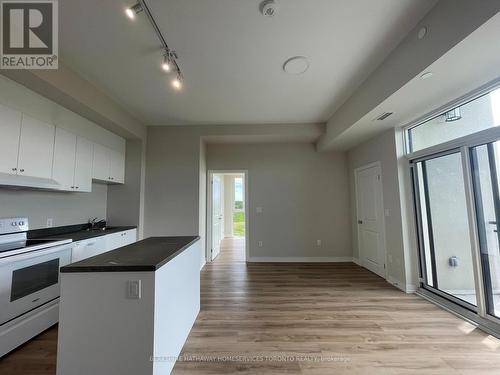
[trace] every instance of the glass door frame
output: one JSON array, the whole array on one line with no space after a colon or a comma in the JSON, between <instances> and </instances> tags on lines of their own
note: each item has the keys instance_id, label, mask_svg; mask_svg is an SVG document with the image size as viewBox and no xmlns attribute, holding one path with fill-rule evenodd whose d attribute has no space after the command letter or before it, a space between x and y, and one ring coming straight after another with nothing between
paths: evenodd
<instances>
[{"instance_id":1,"label":"glass door frame","mask_svg":"<svg viewBox=\"0 0 500 375\"><path fill-rule=\"evenodd\" d=\"M476 271L477 267L477 260L474 255L474 247L471 232L468 237L471 239L472 261L472 266L474 270L474 283L476 291L476 298L477 306L471 304L435 287L426 284L427 276L426 257L424 245L424 226L427 227L427 232L429 236L429 250L431 257L435 258L434 251L432 220L430 214L430 210L428 198L428 193L426 185L426 175L421 176L424 190L424 192L420 191L417 163L421 163L427 161L454 154L460 154L461 158L461 165L463 173L465 197L467 208L469 227L472 223L470 214L469 195L467 191L466 173L464 163L463 152L463 148L452 148L452 149L411 160L410 165L412 181L414 210L417 229L416 233L417 237L419 261L419 288L427 290L455 303L468 310L478 314L481 309L480 302L482 299L478 290L482 275L477 275ZM421 199L422 193L425 197L427 215L427 223L423 223L423 217L421 207ZM435 270L435 261L430 261L433 268L433 281L437 283L437 274ZM422 173L426 174L423 169Z\"/></svg>"},{"instance_id":2,"label":"glass door frame","mask_svg":"<svg viewBox=\"0 0 500 375\"><path fill-rule=\"evenodd\" d=\"M476 322L484 329L500 337L500 319L488 313L483 269L481 258L476 200L471 162L471 149L475 147L500 140L500 127L494 127L435 146L405 155L407 160L410 172L411 184L410 194L413 205L417 253L418 257L419 285L416 292L449 310ZM417 176L416 163L455 153L461 153L463 177L469 227L469 234L476 290L477 308L472 308L470 304L448 294L428 286L424 286L425 278L425 251L422 247L423 241L423 229L422 216L420 210L420 195Z\"/></svg>"}]
</instances>

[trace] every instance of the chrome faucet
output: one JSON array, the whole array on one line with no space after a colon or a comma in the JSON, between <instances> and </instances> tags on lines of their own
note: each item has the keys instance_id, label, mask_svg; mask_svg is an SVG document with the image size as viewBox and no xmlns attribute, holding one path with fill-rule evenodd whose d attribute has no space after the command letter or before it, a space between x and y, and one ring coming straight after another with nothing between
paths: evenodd
<instances>
[{"instance_id":1,"label":"chrome faucet","mask_svg":"<svg viewBox=\"0 0 500 375\"><path fill-rule=\"evenodd\" d=\"M94 230L98 225L104 223L104 228L105 226L106 220L104 219L100 219L97 217L96 217L92 219L89 218L88 221L88 227L90 230Z\"/></svg>"}]
</instances>

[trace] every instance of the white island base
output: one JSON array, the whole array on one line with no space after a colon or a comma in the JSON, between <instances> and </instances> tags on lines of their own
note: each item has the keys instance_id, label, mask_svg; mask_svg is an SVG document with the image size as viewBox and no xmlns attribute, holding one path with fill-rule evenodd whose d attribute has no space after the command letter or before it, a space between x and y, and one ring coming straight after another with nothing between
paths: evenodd
<instances>
[{"instance_id":1,"label":"white island base","mask_svg":"<svg viewBox=\"0 0 500 375\"><path fill-rule=\"evenodd\" d=\"M200 244L199 240L153 272L75 272L61 273L61 300L60 307L57 370L57 375L164 375L170 373L200 310L200 287L199 264ZM140 282L139 290L134 287L134 282Z\"/></svg>"}]
</instances>

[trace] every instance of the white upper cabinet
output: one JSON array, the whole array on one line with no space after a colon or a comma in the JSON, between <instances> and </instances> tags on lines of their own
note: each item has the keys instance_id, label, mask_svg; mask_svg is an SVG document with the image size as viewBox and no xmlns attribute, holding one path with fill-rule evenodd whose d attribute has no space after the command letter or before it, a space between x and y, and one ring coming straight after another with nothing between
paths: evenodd
<instances>
[{"instance_id":1,"label":"white upper cabinet","mask_svg":"<svg viewBox=\"0 0 500 375\"><path fill-rule=\"evenodd\" d=\"M98 144L94 144L93 172L93 179L114 183L124 183L125 165L125 155L119 152Z\"/></svg>"},{"instance_id":2,"label":"white upper cabinet","mask_svg":"<svg viewBox=\"0 0 500 375\"><path fill-rule=\"evenodd\" d=\"M92 177L99 180L108 181L110 176L109 173L110 168L109 149L99 144L94 144L93 157L93 172Z\"/></svg>"},{"instance_id":3,"label":"white upper cabinet","mask_svg":"<svg viewBox=\"0 0 500 375\"><path fill-rule=\"evenodd\" d=\"M53 167L52 178L60 184L62 190L73 190L74 186L75 159L77 139L76 135L57 127L55 138L54 158Z\"/></svg>"},{"instance_id":4,"label":"white upper cabinet","mask_svg":"<svg viewBox=\"0 0 500 375\"><path fill-rule=\"evenodd\" d=\"M92 154L93 146L92 142L77 136L61 128L56 128L53 169L52 174L52 178L60 184L60 189L69 191L90 192L92 180Z\"/></svg>"},{"instance_id":5,"label":"white upper cabinet","mask_svg":"<svg viewBox=\"0 0 500 375\"><path fill-rule=\"evenodd\" d=\"M110 177L112 182L119 183L124 183L125 163L125 156L121 153L114 150L110 150Z\"/></svg>"},{"instance_id":6,"label":"white upper cabinet","mask_svg":"<svg viewBox=\"0 0 500 375\"><path fill-rule=\"evenodd\" d=\"M112 149L92 142L63 129L36 119L21 112L0 104L0 186L22 186L26 187L70 191L91 192L93 179L109 183L123 184L125 175L125 154ZM117 143L125 141L121 138L116 137Z\"/></svg>"},{"instance_id":7,"label":"white upper cabinet","mask_svg":"<svg viewBox=\"0 0 500 375\"><path fill-rule=\"evenodd\" d=\"M79 137L78 136L76 146L76 153L74 173L74 185L77 191L84 192L90 192L92 187L92 171L93 149L93 143L83 138Z\"/></svg>"},{"instance_id":8,"label":"white upper cabinet","mask_svg":"<svg viewBox=\"0 0 500 375\"><path fill-rule=\"evenodd\" d=\"M17 167L19 143L22 116L20 112L1 105L0 106L0 173L13 174L13 175L17 174Z\"/></svg>"},{"instance_id":9,"label":"white upper cabinet","mask_svg":"<svg viewBox=\"0 0 500 375\"><path fill-rule=\"evenodd\" d=\"M52 169L54 146L54 139L55 127L51 125L35 119L23 114L21 125L21 132L19 145L18 170L18 175L50 179L52 176Z\"/></svg>"}]
</instances>

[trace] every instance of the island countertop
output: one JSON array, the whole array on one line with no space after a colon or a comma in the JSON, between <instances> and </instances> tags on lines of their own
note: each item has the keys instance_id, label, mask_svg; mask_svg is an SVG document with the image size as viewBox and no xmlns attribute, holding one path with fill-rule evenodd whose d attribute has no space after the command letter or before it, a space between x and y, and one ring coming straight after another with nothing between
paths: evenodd
<instances>
[{"instance_id":1,"label":"island countertop","mask_svg":"<svg viewBox=\"0 0 500 375\"><path fill-rule=\"evenodd\" d=\"M65 266L60 269L60 272L65 273L100 272L154 272L174 258L201 238L198 236L171 236L169 237L151 237L117 249L74 263Z\"/></svg>"}]
</instances>

